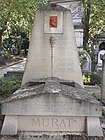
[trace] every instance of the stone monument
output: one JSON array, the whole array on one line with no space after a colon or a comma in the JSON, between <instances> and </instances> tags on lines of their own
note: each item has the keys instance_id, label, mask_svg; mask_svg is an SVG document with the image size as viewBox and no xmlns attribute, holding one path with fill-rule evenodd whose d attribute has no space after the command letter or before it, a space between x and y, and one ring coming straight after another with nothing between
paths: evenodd
<instances>
[{"instance_id":1,"label":"stone monument","mask_svg":"<svg viewBox=\"0 0 105 140\"><path fill-rule=\"evenodd\" d=\"M73 80L83 86L82 80L82 76L80 68L80 64L79 62L77 49L72 20L70 10L59 5L53 4L51 4L51 5L43 7L42 9L36 12L36 16L33 28L30 46L28 58L27 63L24 74L22 84L24 84L30 80L39 78L56 77L62 78L68 80Z\"/></svg>"},{"instance_id":2,"label":"stone monument","mask_svg":"<svg viewBox=\"0 0 105 140\"><path fill-rule=\"evenodd\" d=\"M24 74L22 83L22 87L18 90L10 97L3 102L2 107L2 113L5 117L3 125L1 132L2 136L2 140L65 140L91 140L100 138L101 140L103 135L100 124L99 118L101 115L101 107L98 101L84 90L82 82L82 76L80 68L77 50L75 40L71 14L70 10L59 5L54 3L53 4L49 4L43 7L36 12L36 17L35 22L33 28L32 36L29 49L28 58Z\"/></svg>"}]
</instances>

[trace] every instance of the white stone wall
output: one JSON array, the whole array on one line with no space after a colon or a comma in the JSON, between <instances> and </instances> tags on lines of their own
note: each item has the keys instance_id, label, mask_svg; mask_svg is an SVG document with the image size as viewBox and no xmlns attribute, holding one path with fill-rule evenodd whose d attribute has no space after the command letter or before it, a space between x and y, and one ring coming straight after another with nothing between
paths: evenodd
<instances>
[{"instance_id":1,"label":"white stone wall","mask_svg":"<svg viewBox=\"0 0 105 140\"><path fill-rule=\"evenodd\" d=\"M76 43L78 48L83 46L83 29L75 29L75 31Z\"/></svg>"}]
</instances>

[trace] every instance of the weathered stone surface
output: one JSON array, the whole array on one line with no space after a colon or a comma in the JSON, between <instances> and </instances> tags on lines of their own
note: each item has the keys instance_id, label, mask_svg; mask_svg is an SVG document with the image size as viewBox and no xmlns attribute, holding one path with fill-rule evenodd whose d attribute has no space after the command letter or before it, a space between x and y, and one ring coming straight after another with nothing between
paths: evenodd
<instances>
[{"instance_id":1,"label":"weathered stone surface","mask_svg":"<svg viewBox=\"0 0 105 140\"><path fill-rule=\"evenodd\" d=\"M86 133L86 117L75 117L59 116L52 116L48 115L50 116L18 116L18 131L22 131L39 132L45 131L46 132L69 132L73 133L73 132L77 133L79 132L84 133L82 132Z\"/></svg>"},{"instance_id":2,"label":"weathered stone surface","mask_svg":"<svg viewBox=\"0 0 105 140\"><path fill-rule=\"evenodd\" d=\"M2 114L6 114L8 115L12 114L17 115L50 115L56 115L75 116L97 116L101 116L101 107L99 103L93 96L89 94L80 86L74 82L72 81L66 80L66 81L55 77L52 78L36 80L30 82L17 91L10 97L3 102L2 107Z\"/></svg>"},{"instance_id":3,"label":"weathered stone surface","mask_svg":"<svg viewBox=\"0 0 105 140\"><path fill-rule=\"evenodd\" d=\"M56 133L51 133L53 132L49 133L50 132L46 133L44 132L40 133L36 132L37 133L31 132L20 132L19 131L18 136L0 136L0 140L104 140L104 138L102 137L89 137L85 134L77 134L63 133L58 133L60 132Z\"/></svg>"},{"instance_id":4,"label":"weathered stone surface","mask_svg":"<svg viewBox=\"0 0 105 140\"><path fill-rule=\"evenodd\" d=\"M72 17L69 9L63 7L58 5L52 6L51 5L47 5L36 12L36 16L35 21L33 27L32 36L31 38L27 62L22 82L22 86L23 85L33 79L51 77L52 75L55 77L63 78L67 80L73 80L83 86L82 77L79 61L77 49L75 38L73 25L72 21ZM57 28L50 28L49 23L49 17L51 16L57 16L58 20L58 24ZM51 48L50 39L53 35L55 39L55 44L53 48L53 54L52 56ZM53 67L52 64L52 60L53 62ZM46 30L47 27L47 32Z\"/></svg>"},{"instance_id":5,"label":"weathered stone surface","mask_svg":"<svg viewBox=\"0 0 105 140\"><path fill-rule=\"evenodd\" d=\"M97 134L98 136L102 136L102 131L99 122L99 118L101 115L101 107L98 101L91 95L85 91L83 87L72 81L60 79L56 77L48 77L50 78L40 79L34 80L27 83L17 91L10 97L3 102L2 107L2 114L6 115L2 129L1 133L7 135L9 134L14 135L19 131L33 131L38 132L36 131L63 132L73 132L77 133L79 132L83 133L83 132L88 134L88 136L95 136L95 135L94 131L97 130ZM95 128L89 120L87 116L94 117L95 123ZM13 118L14 121L14 117L17 119L13 122L11 119Z\"/></svg>"},{"instance_id":6,"label":"weathered stone surface","mask_svg":"<svg viewBox=\"0 0 105 140\"><path fill-rule=\"evenodd\" d=\"M100 124L100 121L98 117L87 117L87 132L88 136L102 136L103 135L102 132Z\"/></svg>"},{"instance_id":7,"label":"weathered stone surface","mask_svg":"<svg viewBox=\"0 0 105 140\"><path fill-rule=\"evenodd\" d=\"M56 93L60 94L67 95L72 98L79 100L85 100L83 101L94 103L99 104L99 103L92 95L88 94L86 90L78 84L73 81L66 80L57 78L58 77L49 77L51 78L42 79L38 79L31 81L27 83L21 88L14 93L13 95L6 99L3 103L8 102L15 100L24 98L35 95L47 94L47 93L51 94Z\"/></svg>"},{"instance_id":8,"label":"weathered stone surface","mask_svg":"<svg viewBox=\"0 0 105 140\"><path fill-rule=\"evenodd\" d=\"M18 126L17 128L18 123L17 125L18 121L17 123L17 116L5 116L5 120L2 127L1 133L4 135L16 135L17 134L17 130Z\"/></svg>"},{"instance_id":9,"label":"weathered stone surface","mask_svg":"<svg viewBox=\"0 0 105 140\"><path fill-rule=\"evenodd\" d=\"M37 11L31 40L29 50L27 63L22 83L23 87L18 90L10 97L3 102L2 107L2 113L5 117L1 133L7 137L2 136L1 139L4 140L10 140L13 138L13 140L64 140L83 140L90 138L85 135L81 135L84 133L89 135L87 136L95 136L92 138L96 138L94 131L96 126L97 128L98 136L102 137L102 131L99 122L99 116L101 116L101 107L98 101L84 90L82 80L82 78L76 45L72 20L71 11L60 6L55 4L56 5L49 5ZM95 127L93 125L89 125L91 121L87 117L94 117L95 121ZM41 78L43 79L31 80L37 78ZM13 137L16 133L18 137ZM52 21L53 18L57 19ZM72 79L74 81L68 81ZM88 126L89 130L86 130ZM12 136L7 136L11 134Z\"/></svg>"}]
</instances>

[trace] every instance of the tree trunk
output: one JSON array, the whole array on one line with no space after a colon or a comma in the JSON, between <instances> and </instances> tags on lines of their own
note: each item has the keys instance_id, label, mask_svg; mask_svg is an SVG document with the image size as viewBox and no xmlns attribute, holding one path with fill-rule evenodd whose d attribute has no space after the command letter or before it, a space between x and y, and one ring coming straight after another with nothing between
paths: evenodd
<instances>
[{"instance_id":1,"label":"tree trunk","mask_svg":"<svg viewBox=\"0 0 105 140\"><path fill-rule=\"evenodd\" d=\"M2 33L0 33L0 56L1 58L1 54L2 46Z\"/></svg>"},{"instance_id":2,"label":"tree trunk","mask_svg":"<svg viewBox=\"0 0 105 140\"><path fill-rule=\"evenodd\" d=\"M89 23L90 19L91 7L91 0L87 0L87 2L86 6L87 4L86 9L84 17L84 33L83 42L84 50L87 50L87 48L89 37Z\"/></svg>"},{"instance_id":3,"label":"tree trunk","mask_svg":"<svg viewBox=\"0 0 105 140\"><path fill-rule=\"evenodd\" d=\"M2 52L1 54L2 48L2 33L0 33L0 66L2 66L6 64L4 59L2 57Z\"/></svg>"}]
</instances>

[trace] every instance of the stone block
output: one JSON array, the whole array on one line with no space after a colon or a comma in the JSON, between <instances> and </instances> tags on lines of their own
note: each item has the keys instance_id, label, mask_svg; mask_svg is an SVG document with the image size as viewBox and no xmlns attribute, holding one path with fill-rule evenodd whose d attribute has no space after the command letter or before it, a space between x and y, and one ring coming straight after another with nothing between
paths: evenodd
<instances>
[{"instance_id":1,"label":"stone block","mask_svg":"<svg viewBox=\"0 0 105 140\"><path fill-rule=\"evenodd\" d=\"M65 116L95 116L100 117L101 115L101 107L99 103L93 96L89 94L80 86L74 82L74 84L70 81L60 80L59 78L55 77L52 78L43 79L36 81L34 79L32 86L29 84L28 86L28 83L13 94L10 98L6 99L2 105L2 114L5 115L51 115L60 116L58 115Z\"/></svg>"},{"instance_id":2,"label":"stone block","mask_svg":"<svg viewBox=\"0 0 105 140\"><path fill-rule=\"evenodd\" d=\"M18 131L22 131L22 132L26 131L33 132L33 131L38 132L49 132L47 131L52 132L69 132L73 133L73 132L77 133L81 132L82 133L84 132L85 134L85 129L86 125L85 127L86 122L84 121L86 121L85 117L75 117L59 116L52 116L48 115L50 116L19 116L18 119Z\"/></svg>"},{"instance_id":3,"label":"stone block","mask_svg":"<svg viewBox=\"0 0 105 140\"><path fill-rule=\"evenodd\" d=\"M4 122L2 127L1 134L4 135L16 135L17 133L17 116L5 116Z\"/></svg>"},{"instance_id":4,"label":"stone block","mask_svg":"<svg viewBox=\"0 0 105 140\"><path fill-rule=\"evenodd\" d=\"M102 137L103 136L102 129L100 123L100 121L98 117L87 117L87 135L90 136L97 136L95 137L99 136Z\"/></svg>"}]
</instances>

